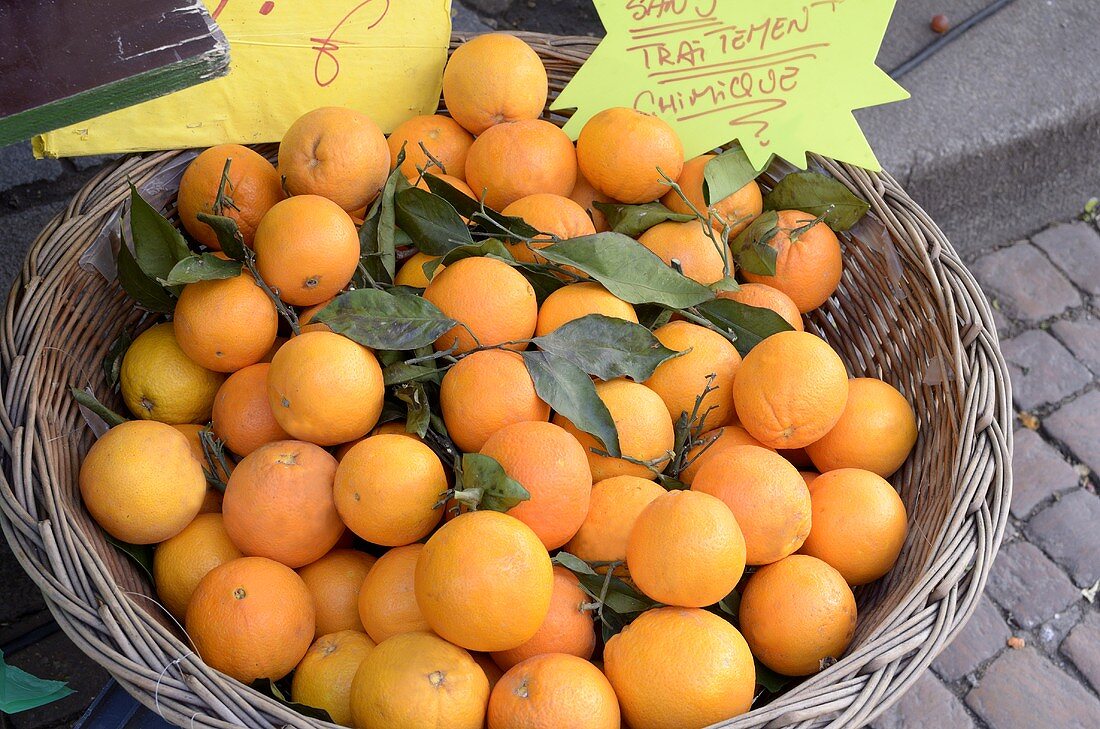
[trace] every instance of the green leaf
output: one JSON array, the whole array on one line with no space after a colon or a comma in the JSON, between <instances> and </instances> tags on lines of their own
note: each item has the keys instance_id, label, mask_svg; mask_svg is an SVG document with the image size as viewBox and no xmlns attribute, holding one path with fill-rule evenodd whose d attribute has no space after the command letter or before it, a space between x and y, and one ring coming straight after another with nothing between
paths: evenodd
<instances>
[{"instance_id":1,"label":"green leaf","mask_svg":"<svg viewBox=\"0 0 1100 729\"><path fill-rule=\"evenodd\" d=\"M666 347L646 328L632 322L599 314L591 314L567 322L548 334L533 340L534 344L544 351L567 359L589 374L606 381L619 377L627 377L640 382L648 379L660 364L681 354Z\"/></svg>"},{"instance_id":2,"label":"green leaf","mask_svg":"<svg viewBox=\"0 0 1100 729\"><path fill-rule=\"evenodd\" d=\"M534 238L542 232L526 223L522 218L507 216L490 208L483 206L482 202L469 196L453 187L445 181L431 174L425 174L424 179L431 192L447 201L461 216L471 220L495 234L500 232L499 228L484 222L485 218L515 235L521 238Z\"/></svg>"},{"instance_id":3,"label":"green leaf","mask_svg":"<svg viewBox=\"0 0 1100 729\"><path fill-rule=\"evenodd\" d=\"M461 490L480 494L478 509L504 512L530 498L530 493L517 481L509 477L500 463L491 457L476 453L467 453L462 456Z\"/></svg>"},{"instance_id":4,"label":"green leaf","mask_svg":"<svg viewBox=\"0 0 1100 729\"><path fill-rule=\"evenodd\" d=\"M535 292L537 301L540 306L550 294L564 286L565 281L546 270L543 264L530 264L522 263L515 266L524 276L531 285Z\"/></svg>"},{"instance_id":5,"label":"green leaf","mask_svg":"<svg viewBox=\"0 0 1100 729\"><path fill-rule=\"evenodd\" d=\"M153 279L166 278L176 263L191 254L184 238L176 228L141 197L134 185L130 183L131 198L130 227L136 261L143 272Z\"/></svg>"},{"instance_id":6,"label":"green leaf","mask_svg":"<svg viewBox=\"0 0 1100 729\"><path fill-rule=\"evenodd\" d=\"M124 553L146 576L151 584L154 584L153 569L153 556L154 550L153 545L137 545L124 542L104 532L106 541Z\"/></svg>"},{"instance_id":7,"label":"green leaf","mask_svg":"<svg viewBox=\"0 0 1100 729\"><path fill-rule=\"evenodd\" d=\"M103 361L103 367L105 378L109 386L113 389L119 382L121 364L126 352L134 339L127 330L123 330L110 346L108 352Z\"/></svg>"},{"instance_id":8,"label":"green leaf","mask_svg":"<svg viewBox=\"0 0 1100 729\"><path fill-rule=\"evenodd\" d=\"M242 268L241 262L233 260L226 260L209 253L204 253L200 255L193 255L178 262L173 268L166 279L160 281L165 286L184 285L201 281L231 279L240 275Z\"/></svg>"},{"instance_id":9,"label":"green leaf","mask_svg":"<svg viewBox=\"0 0 1100 729\"><path fill-rule=\"evenodd\" d=\"M785 319L773 310L749 305L729 299L720 298L700 304L696 310L722 332L735 337L734 344L743 357L762 340L776 333L793 329Z\"/></svg>"},{"instance_id":10,"label":"green leaf","mask_svg":"<svg viewBox=\"0 0 1100 729\"><path fill-rule=\"evenodd\" d=\"M633 239L618 233L608 232L561 241L539 250L540 255L558 264L573 266L598 281L614 295L632 304L656 303L675 308L686 308L713 298L714 294L706 287L682 275L667 265L657 256Z\"/></svg>"},{"instance_id":11,"label":"green leaf","mask_svg":"<svg viewBox=\"0 0 1100 729\"><path fill-rule=\"evenodd\" d=\"M426 262L423 267L426 276L431 280L440 265L446 266L463 259L474 257L489 257L504 261L510 264L514 263L514 258L506 246L499 239L491 238L477 243L472 243L453 248L438 259Z\"/></svg>"},{"instance_id":12,"label":"green leaf","mask_svg":"<svg viewBox=\"0 0 1100 729\"><path fill-rule=\"evenodd\" d=\"M755 661L755 667L756 683L770 693L777 693L789 684L794 679L777 673L758 661Z\"/></svg>"},{"instance_id":13,"label":"green leaf","mask_svg":"<svg viewBox=\"0 0 1100 729\"><path fill-rule=\"evenodd\" d=\"M816 217L824 215L824 222L836 232L850 230L870 209L870 205L852 193L844 184L832 177L818 172L803 171L789 174L777 183L774 189L764 197L764 210L798 210Z\"/></svg>"},{"instance_id":14,"label":"green leaf","mask_svg":"<svg viewBox=\"0 0 1100 729\"><path fill-rule=\"evenodd\" d=\"M564 567L572 572L576 574L584 574L595 575L596 573L587 562L563 550L552 558L552 562Z\"/></svg>"},{"instance_id":15,"label":"green leaf","mask_svg":"<svg viewBox=\"0 0 1100 729\"><path fill-rule=\"evenodd\" d=\"M380 290L367 288L350 291L338 296L327 306L315 315L314 320L326 324L334 331L372 349L389 350L409 350L432 344L440 336L456 325L455 320L448 318L430 302L420 296L410 295L398 295Z\"/></svg>"},{"instance_id":16,"label":"green leaf","mask_svg":"<svg viewBox=\"0 0 1100 729\"><path fill-rule=\"evenodd\" d=\"M638 316L640 324L648 329L653 330L665 325L671 320L672 316L676 314L676 310L657 305L644 305L636 307L636 312Z\"/></svg>"},{"instance_id":17,"label":"green leaf","mask_svg":"<svg viewBox=\"0 0 1100 729\"><path fill-rule=\"evenodd\" d=\"M720 611L734 618L734 622L738 618L741 599L741 593L736 590L733 590L717 604Z\"/></svg>"},{"instance_id":18,"label":"green leaf","mask_svg":"<svg viewBox=\"0 0 1100 729\"><path fill-rule=\"evenodd\" d=\"M406 432L414 433L423 438L430 424L430 405L425 387L421 382L407 382L395 388L394 395L408 406L406 422Z\"/></svg>"},{"instance_id":19,"label":"green leaf","mask_svg":"<svg viewBox=\"0 0 1100 729\"><path fill-rule=\"evenodd\" d=\"M323 709L291 701L287 696L270 678L260 678L250 683L250 688L288 708L306 717L326 722L332 722L331 716Z\"/></svg>"},{"instance_id":20,"label":"green leaf","mask_svg":"<svg viewBox=\"0 0 1100 729\"><path fill-rule=\"evenodd\" d=\"M521 353L538 395L545 402L556 412L567 418L579 429L596 437L603 445L605 450L613 457L621 456L616 426L606 406L598 396L591 378L577 365L559 355L535 350Z\"/></svg>"},{"instance_id":21,"label":"green leaf","mask_svg":"<svg viewBox=\"0 0 1100 729\"><path fill-rule=\"evenodd\" d=\"M735 292L740 290L740 286L733 276L727 276L722 279L709 285L708 288L717 293L720 292Z\"/></svg>"},{"instance_id":22,"label":"green leaf","mask_svg":"<svg viewBox=\"0 0 1100 729\"><path fill-rule=\"evenodd\" d=\"M387 387L408 382L428 380L437 381L441 373L436 367L428 365L413 365L397 362L386 366L383 370L384 383Z\"/></svg>"},{"instance_id":23,"label":"green leaf","mask_svg":"<svg viewBox=\"0 0 1100 729\"><path fill-rule=\"evenodd\" d=\"M396 206L395 202L396 194L411 187L400 168L400 162L398 167L392 172L381 192L381 200L378 219L378 251L380 255L380 261L388 276L388 281L392 282L396 272L396 249L398 242L396 223Z\"/></svg>"},{"instance_id":24,"label":"green leaf","mask_svg":"<svg viewBox=\"0 0 1100 729\"><path fill-rule=\"evenodd\" d=\"M74 387L70 387L70 393L77 402L97 415L105 421L109 427L113 427L129 420L100 403L90 391Z\"/></svg>"},{"instance_id":25,"label":"green leaf","mask_svg":"<svg viewBox=\"0 0 1100 729\"><path fill-rule=\"evenodd\" d=\"M400 191L395 197L396 221L398 226L409 235L414 245L421 251L429 255L440 256L459 246L472 244L473 240L469 228L452 206L445 200L427 191L414 187Z\"/></svg>"},{"instance_id":26,"label":"green leaf","mask_svg":"<svg viewBox=\"0 0 1100 729\"><path fill-rule=\"evenodd\" d=\"M204 213L198 213L195 218L211 227L215 232L223 252L235 261L243 261L247 258L246 247L243 237L235 220L229 217Z\"/></svg>"},{"instance_id":27,"label":"green leaf","mask_svg":"<svg viewBox=\"0 0 1100 729\"><path fill-rule=\"evenodd\" d=\"M4 658L4 654L0 650L0 712L7 714L14 714L40 707L64 698L74 693L65 682L37 678L17 667L9 665Z\"/></svg>"},{"instance_id":28,"label":"green leaf","mask_svg":"<svg viewBox=\"0 0 1100 729\"><path fill-rule=\"evenodd\" d=\"M777 212L769 211L760 215L731 242L731 250L735 259L743 270L763 276L774 276L776 270L777 250L768 243L779 233Z\"/></svg>"},{"instance_id":29,"label":"green leaf","mask_svg":"<svg viewBox=\"0 0 1100 729\"><path fill-rule=\"evenodd\" d=\"M603 604L619 615L627 615L640 613L657 606L657 603L641 594L617 577L610 577L608 589L604 597ZM589 575L581 574L577 576L582 585L591 596L598 599L604 583L607 578L603 575Z\"/></svg>"},{"instance_id":30,"label":"green leaf","mask_svg":"<svg viewBox=\"0 0 1100 729\"><path fill-rule=\"evenodd\" d=\"M120 245L117 260L118 278L122 287L131 298L140 306L151 311L163 313L170 313L174 310L175 298L156 281L148 276L140 267L126 243L122 241Z\"/></svg>"},{"instance_id":31,"label":"green leaf","mask_svg":"<svg viewBox=\"0 0 1100 729\"><path fill-rule=\"evenodd\" d=\"M728 149L709 161L704 168L704 181L703 188L704 198L708 206L715 204L735 193L751 181L755 179L758 173L739 144L735 143Z\"/></svg>"},{"instance_id":32,"label":"green leaf","mask_svg":"<svg viewBox=\"0 0 1100 729\"><path fill-rule=\"evenodd\" d=\"M678 479L664 474L659 474L657 477L657 481L664 489L669 491L676 490L689 490L690 486L684 483Z\"/></svg>"},{"instance_id":33,"label":"green leaf","mask_svg":"<svg viewBox=\"0 0 1100 729\"><path fill-rule=\"evenodd\" d=\"M684 222L696 220L696 215L675 213L660 203L654 202L637 205L631 205L614 202L606 203L594 201L593 206L604 214L613 232L619 233L635 238L656 225L667 221Z\"/></svg>"}]
</instances>

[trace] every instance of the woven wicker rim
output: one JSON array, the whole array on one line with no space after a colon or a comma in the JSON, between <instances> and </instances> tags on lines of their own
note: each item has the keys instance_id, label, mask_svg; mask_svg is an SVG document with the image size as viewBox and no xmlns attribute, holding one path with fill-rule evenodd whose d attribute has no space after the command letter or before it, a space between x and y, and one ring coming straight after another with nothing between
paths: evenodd
<instances>
[{"instance_id":1,"label":"woven wicker rim","mask_svg":"<svg viewBox=\"0 0 1100 729\"><path fill-rule=\"evenodd\" d=\"M817 157L814 162L869 202L886 235L853 236L845 240L845 275L836 296L809 318L807 329L829 340L853 374L882 377L902 390L918 412L920 437L913 456L893 479L910 513L910 533L897 566L886 578L857 591L861 618L854 643L845 658L759 709L719 725L725 727L861 727L899 698L962 627L975 607L1006 525L1010 495L1011 414L1007 371L998 347L989 304L947 240L927 215L888 174L877 174ZM108 545L78 501L77 476L80 461L93 439L67 389L92 384L100 398L113 402L99 374L100 361L119 332L142 319L117 285L77 265L81 254L128 197L127 178L140 185L181 153L171 151L125 157L93 178L36 239L10 294L0 329L3 471L0 481L1 526L17 559L40 587L52 613L69 637L140 701L176 725L204 727L322 727L331 725L304 717L204 665L152 601L150 586L120 552ZM519 33L546 61L554 97L596 47L595 39ZM466 39L456 34L451 49Z\"/></svg>"}]
</instances>

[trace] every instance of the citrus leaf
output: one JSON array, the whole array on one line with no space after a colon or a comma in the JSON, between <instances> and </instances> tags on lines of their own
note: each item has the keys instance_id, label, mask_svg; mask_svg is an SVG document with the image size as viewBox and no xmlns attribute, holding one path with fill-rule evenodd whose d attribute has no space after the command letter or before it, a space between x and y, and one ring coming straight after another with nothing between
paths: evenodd
<instances>
[{"instance_id":1,"label":"citrus leaf","mask_svg":"<svg viewBox=\"0 0 1100 729\"><path fill-rule=\"evenodd\" d=\"M590 375L606 380L625 376L637 381L647 380L661 363L681 354L664 346L648 329L632 322L599 314L590 314L565 323L546 335L534 339L533 343L541 349L569 360Z\"/></svg>"},{"instance_id":2,"label":"citrus leaf","mask_svg":"<svg viewBox=\"0 0 1100 729\"><path fill-rule=\"evenodd\" d=\"M409 350L428 345L456 325L455 320L448 318L430 302L420 296L410 295L398 295L380 290L367 288L350 291L340 295L314 317L314 321L325 323L335 332L373 349L388 350Z\"/></svg>"},{"instance_id":3,"label":"citrus leaf","mask_svg":"<svg viewBox=\"0 0 1100 729\"><path fill-rule=\"evenodd\" d=\"M413 244L421 251L430 255L441 256L459 246L472 244L473 240L468 227L452 206L445 200L427 191L414 187L398 192L395 197L396 221L401 230L408 234Z\"/></svg>"},{"instance_id":4,"label":"citrus leaf","mask_svg":"<svg viewBox=\"0 0 1100 729\"><path fill-rule=\"evenodd\" d=\"M775 333L792 330L791 326L782 316L770 309L752 306L729 299L720 298L700 304L696 310L722 332L735 337L734 343L740 354L744 356L761 341Z\"/></svg>"},{"instance_id":5,"label":"citrus leaf","mask_svg":"<svg viewBox=\"0 0 1100 729\"><path fill-rule=\"evenodd\" d=\"M226 260L209 253L204 253L200 255L193 255L178 262L172 269L166 279L159 281L166 286L173 286L189 284L201 281L229 279L240 275L242 268L241 262L233 260Z\"/></svg>"},{"instance_id":6,"label":"citrus leaf","mask_svg":"<svg viewBox=\"0 0 1100 729\"><path fill-rule=\"evenodd\" d=\"M667 221L686 222L697 219L694 214L675 213L659 202L654 202L637 205L631 205L614 202L606 203L594 201L593 206L604 214L613 232L619 233L635 238L654 226Z\"/></svg>"},{"instance_id":7,"label":"citrus leaf","mask_svg":"<svg viewBox=\"0 0 1100 729\"><path fill-rule=\"evenodd\" d=\"M86 408L101 418L108 426L113 427L127 421L128 419L106 407L95 398L90 389L86 390L74 387L70 387L70 392L72 396L77 403Z\"/></svg>"},{"instance_id":8,"label":"citrus leaf","mask_svg":"<svg viewBox=\"0 0 1100 729\"><path fill-rule=\"evenodd\" d=\"M736 590L733 590L717 604L720 611L734 618L735 622L739 614L739 608L741 600L741 593Z\"/></svg>"},{"instance_id":9,"label":"citrus leaf","mask_svg":"<svg viewBox=\"0 0 1100 729\"><path fill-rule=\"evenodd\" d=\"M153 545L137 545L124 542L104 532L106 541L124 553L145 575L151 584L154 584L153 569Z\"/></svg>"},{"instance_id":10,"label":"citrus leaf","mask_svg":"<svg viewBox=\"0 0 1100 729\"><path fill-rule=\"evenodd\" d=\"M64 698L74 693L65 682L41 679L30 674L17 667L9 665L4 658L4 654L0 650L0 713L13 714L37 708Z\"/></svg>"},{"instance_id":11,"label":"citrus leaf","mask_svg":"<svg viewBox=\"0 0 1100 729\"><path fill-rule=\"evenodd\" d=\"M603 604L619 615L627 615L639 613L657 606L656 602L642 595L617 577L611 577L607 591L604 597ZM577 574L578 579L593 598L599 598L606 576L597 574L588 575L584 574Z\"/></svg>"},{"instance_id":12,"label":"citrus leaf","mask_svg":"<svg viewBox=\"0 0 1100 729\"><path fill-rule=\"evenodd\" d=\"M675 478L664 474L660 474L656 477L658 482L666 491L679 490L689 490L690 486Z\"/></svg>"},{"instance_id":13,"label":"citrus leaf","mask_svg":"<svg viewBox=\"0 0 1100 729\"><path fill-rule=\"evenodd\" d=\"M244 261L246 257L246 247L243 237L235 220L226 216L212 215L204 213L197 213L196 218L206 224L214 230L223 252L235 261Z\"/></svg>"},{"instance_id":14,"label":"citrus leaf","mask_svg":"<svg viewBox=\"0 0 1100 729\"><path fill-rule=\"evenodd\" d=\"M472 243L453 248L437 259L425 262L423 269L430 282L439 266L446 266L462 259L474 257L485 257L496 258L511 264L515 259L504 244L498 239L490 238L477 243Z\"/></svg>"},{"instance_id":15,"label":"citrus leaf","mask_svg":"<svg viewBox=\"0 0 1100 729\"><path fill-rule=\"evenodd\" d=\"M462 456L462 490L467 491L480 490L481 495L478 509L505 512L522 502L530 499L530 493L517 481L509 477L499 462L489 456L476 453L467 453Z\"/></svg>"},{"instance_id":16,"label":"citrus leaf","mask_svg":"<svg viewBox=\"0 0 1100 729\"><path fill-rule=\"evenodd\" d=\"M102 362L105 378L108 384L112 389L119 383L121 363L133 339L128 331L123 330L110 346L107 354Z\"/></svg>"},{"instance_id":17,"label":"citrus leaf","mask_svg":"<svg viewBox=\"0 0 1100 729\"><path fill-rule=\"evenodd\" d=\"M531 285L535 292L537 301L540 306L550 294L564 286L565 281L551 273L539 264L517 264L516 268L520 271Z\"/></svg>"},{"instance_id":18,"label":"citrus leaf","mask_svg":"<svg viewBox=\"0 0 1100 729\"><path fill-rule=\"evenodd\" d=\"M836 232L846 231L858 222L870 209L870 205L852 193L844 184L832 177L816 172L804 171L789 174L779 181L773 190L764 197L764 210L798 210L816 217L823 215L825 223Z\"/></svg>"},{"instance_id":19,"label":"citrus leaf","mask_svg":"<svg viewBox=\"0 0 1100 729\"><path fill-rule=\"evenodd\" d=\"M134 185L130 183L131 198L130 228L136 261L143 272L153 279L166 278L173 267L177 262L191 255L185 239L173 225L142 198Z\"/></svg>"},{"instance_id":20,"label":"citrus leaf","mask_svg":"<svg viewBox=\"0 0 1100 729\"><path fill-rule=\"evenodd\" d=\"M572 572L576 574L586 574L595 575L596 573L588 563L576 556L563 550L552 558L552 562L564 567Z\"/></svg>"},{"instance_id":21,"label":"citrus leaf","mask_svg":"<svg viewBox=\"0 0 1100 729\"><path fill-rule=\"evenodd\" d=\"M440 373L438 369L432 366L424 365L410 365L403 362L398 362L386 366L383 370L384 383L386 387L414 381L429 380L437 380Z\"/></svg>"},{"instance_id":22,"label":"citrus leaf","mask_svg":"<svg viewBox=\"0 0 1100 729\"><path fill-rule=\"evenodd\" d=\"M606 406L598 396L591 378L578 366L565 358L548 352L534 350L521 353L536 390L537 395L555 411L567 418L579 429L594 436L602 443L607 453L614 457L621 456L616 426Z\"/></svg>"},{"instance_id":23,"label":"citrus leaf","mask_svg":"<svg viewBox=\"0 0 1100 729\"><path fill-rule=\"evenodd\" d=\"M720 292L735 292L740 290L740 285L733 276L727 276L722 279L709 285L708 288L717 293Z\"/></svg>"},{"instance_id":24,"label":"citrus leaf","mask_svg":"<svg viewBox=\"0 0 1100 729\"><path fill-rule=\"evenodd\" d=\"M271 679L261 678L251 682L250 687L265 696L274 700L280 704L304 716L326 722L332 722L331 716L323 709L291 701L286 695Z\"/></svg>"},{"instance_id":25,"label":"citrus leaf","mask_svg":"<svg viewBox=\"0 0 1100 729\"><path fill-rule=\"evenodd\" d=\"M735 193L751 181L755 179L758 173L739 144L735 143L728 149L709 161L704 168L704 177L703 190L705 203L709 206L721 201Z\"/></svg>"},{"instance_id":26,"label":"citrus leaf","mask_svg":"<svg viewBox=\"0 0 1100 729\"><path fill-rule=\"evenodd\" d=\"M778 693L794 679L777 673L758 661L755 661L755 671L756 683L770 693Z\"/></svg>"},{"instance_id":27,"label":"citrus leaf","mask_svg":"<svg viewBox=\"0 0 1100 729\"><path fill-rule=\"evenodd\" d=\"M774 276L776 271L777 250L769 245L769 241L778 233L778 215L773 210L760 215L731 242L731 250L736 261L743 270L763 276Z\"/></svg>"},{"instance_id":28,"label":"citrus leaf","mask_svg":"<svg viewBox=\"0 0 1100 729\"><path fill-rule=\"evenodd\" d=\"M408 406L406 421L406 432L414 433L423 438L430 424L430 405L427 394L423 384L419 382L407 382L395 388L394 395Z\"/></svg>"},{"instance_id":29,"label":"citrus leaf","mask_svg":"<svg viewBox=\"0 0 1100 729\"><path fill-rule=\"evenodd\" d=\"M120 245L117 260L118 279L122 287L131 298L142 307L151 311L163 313L170 313L174 310L175 300L173 296L158 283L147 275L141 268L126 243L122 241Z\"/></svg>"},{"instance_id":30,"label":"citrus leaf","mask_svg":"<svg viewBox=\"0 0 1100 729\"><path fill-rule=\"evenodd\" d=\"M477 199L472 198L453 187L445 181L431 174L425 174L424 179L431 192L445 200L463 217L471 220L493 233L499 233L499 228L484 223L484 217L520 238L534 238L541 232L526 223L522 218L508 216L485 206Z\"/></svg>"},{"instance_id":31,"label":"citrus leaf","mask_svg":"<svg viewBox=\"0 0 1100 729\"><path fill-rule=\"evenodd\" d=\"M714 294L706 287L682 275L667 265L657 256L633 239L618 233L607 232L557 242L538 251L540 255L553 262L574 267L595 279L617 297L632 304L656 303L675 308L690 307L712 298Z\"/></svg>"}]
</instances>

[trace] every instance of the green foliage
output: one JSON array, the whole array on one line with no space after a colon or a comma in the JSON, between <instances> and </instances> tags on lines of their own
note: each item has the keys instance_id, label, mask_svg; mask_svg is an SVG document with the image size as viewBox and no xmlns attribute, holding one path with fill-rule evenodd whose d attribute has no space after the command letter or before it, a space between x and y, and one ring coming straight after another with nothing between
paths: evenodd
<instances>
[{"instance_id":1,"label":"green foliage","mask_svg":"<svg viewBox=\"0 0 1100 729\"><path fill-rule=\"evenodd\" d=\"M720 331L732 337L735 345L742 356L747 355L749 351L765 338L779 332L792 330L791 326L782 316L770 309L752 306L729 299L717 299L700 304L696 310Z\"/></svg>"},{"instance_id":2,"label":"green foliage","mask_svg":"<svg viewBox=\"0 0 1100 729\"><path fill-rule=\"evenodd\" d=\"M734 258L742 269L748 272L764 276L774 276L776 271L777 250L768 244L779 232L777 212L771 211L760 215L731 241L731 250Z\"/></svg>"},{"instance_id":3,"label":"green foliage","mask_svg":"<svg viewBox=\"0 0 1100 729\"><path fill-rule=\"evenodd\" d=\"M414 294L395 294L377 289L366 288L350 291L338 296L315 316L314 320L328 325L334 332L342 334L364 346L382 350L409 350L432 344L437 338L455 326L457 322L445 315L428 300Z\"/></svg>"},{"instance_id":4,"label":"green foliage","mask_svg":"<svg viewBox=\"0 0 1100 729\"><path fill-rule=\"evenodd\" d=\"M203 281L231 279L241 275L242 265L240 261L223 259L209 253L192 255L178 262L172 269L167 278L158 280L162 285L170 287Z\"/></svg>"},{"instance_id":5,"label":"green foliage","mask_svg":"<svg viewBox=\"0 0 1100 729\"><path fill-rule=\"evenodd\" d=\"M639 382L648 379L660 364L681 354L666 347L646 328L628 321L599 314L592 314L567 322L548 334L533 340L534 344L544 351L561 357L580 367L584 372L604 380L627 377Z\"/></svg>"},{"instance_id":6,"label":"green foliage","mask_svg":"<svg viewBox=\"0 0 1100 729\"><path fill-rule=\"evenodd\" d=\"M731 147L708 162L704 169L703 193L706 204L710 206L735 193L757 177L758 171L751 163L740 144L734 143Z\"/></svg>"},{"instance_id":7,"label":"green foliage","mask_svg":"<svg viewBox=\"0 0 1100 729\"><path fill-rule=\"evenodd\" d=\"M842 183L834 178L817 172L806 171L787 174L764 199L764 209L769 211L786 210L798 210L823 219L826 224L836 232L847 231L860 220L870 209L869 204L856 196Z\"/></svg>"},{"instance_id":8,"label":"green foliage","mask_svg":"<svg viewBox=\"0 0 1100 729\"><path fill-rule=\"evenodd\" d=\"M490 456L476 453L467 453L462 456L461 465L461 488L455 495L455 499L477 509L504 512L529 499L531 494L517 481L509 477L500 463Z\"/></svg>"},{"instance_id":9,"label":"green foliage","mask_svg":"<svg viewBox=\"0 0 1100 729\"><path fill-rule=\"evenodd\" d=\"M525 364L534 384L537 395L555 411L567 418L579 429L596 437L610 455L617 457L621 455L616 426L606 406L598 396L591 378L585 371L571 361L553 353L534 350L521 353Z\"/></svg>"},{"instance_id":10,"label":"green foliage","mask_svg":"<svg viewBox=\"0 0 1100 729\"><path fill-rule=\"evenodd\" d=\"M592 205L605 215L613 232L636 238L649 229L663 222L685 222L696 220L696 216L691 213L683 214L674 212L658 202L635 205L630 205L616 202L606 203L596 201Z\"/></svg>"}]
</instances>

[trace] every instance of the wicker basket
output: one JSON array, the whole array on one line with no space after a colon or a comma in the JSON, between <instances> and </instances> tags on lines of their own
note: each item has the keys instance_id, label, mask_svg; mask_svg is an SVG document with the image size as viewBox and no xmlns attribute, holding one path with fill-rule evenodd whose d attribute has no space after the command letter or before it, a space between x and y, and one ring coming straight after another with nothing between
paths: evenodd
<instances>
[{"instance_id":1,"label":"wicker basket","mask_svg":"<svg viewBox=\"0 0 1100 729\"><path fill-rule=\"evenodd\" d=\"M921 674L966 621L976 605L1006 524L1010 494L1011 415L1007 377L986 299L936 225L890 176L818 159L814 162L871 203L874 223L845 239L845 272L836 296L809 318L808 329L828 339L854 374L880 377L897 386L917 409L920 435L912 457L894 478L910 514L910 533L897 566L882 580L857 591L861 618L855 640L845 658L761 708L721 725L731 727L861 727L897 699ZM123 554L107 543L78 500L77 475L81 458L94 440L67 388L91 385L110 402L99 367L112 340L142 317L119 287L79 260L125 203L128 179L140 186L184 154L170 151L124 158L92 179L36 239L9 298L0 331L2 363L3 529L17 558L40 587L53 614L73 642L110 672L136 698L175 724L192 727L332 726L302 716L205 666L151 600L151 586ZM595 40L523 34L547 63L553 93L560 91L595 47Z\"/></svg>"}]
</instances>

